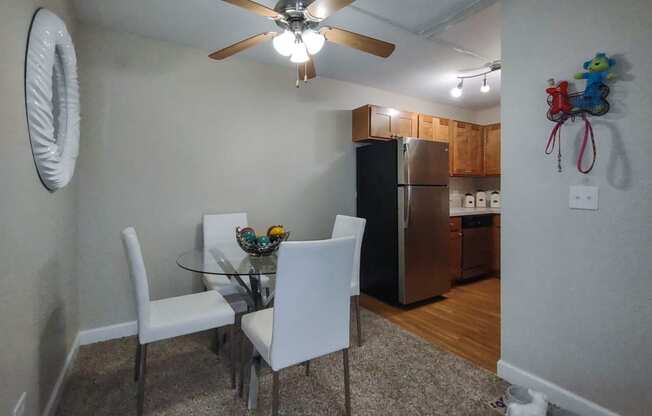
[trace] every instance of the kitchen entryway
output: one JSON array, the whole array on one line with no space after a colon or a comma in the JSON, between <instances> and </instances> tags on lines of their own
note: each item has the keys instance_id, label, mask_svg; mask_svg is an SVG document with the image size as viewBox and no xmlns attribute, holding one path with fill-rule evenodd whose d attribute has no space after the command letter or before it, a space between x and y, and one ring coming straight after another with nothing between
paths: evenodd
<instances>
[{"instance_id":1,"label":"kitchen entryway","mask_svg":"<svg viewBox=\"0 0 652 416\"><path fill-rule=\"evenodd\" d=\"M474 282L456 285L439 300L401 308L388 305L368 296L361 296L361 305L405 329L439 347L462 357L478 366L495 373L497 363L500 357L500 278L490 277Z\"/></svg>"}]
</instances>

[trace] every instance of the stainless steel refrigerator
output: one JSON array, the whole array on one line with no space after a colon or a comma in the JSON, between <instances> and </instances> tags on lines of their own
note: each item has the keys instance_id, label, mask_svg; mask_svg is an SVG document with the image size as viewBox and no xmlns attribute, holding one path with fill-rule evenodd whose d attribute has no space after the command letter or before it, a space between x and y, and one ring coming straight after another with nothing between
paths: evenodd
<instances>
[{"instance_id":1,"label":"stainless steel refrigerator","mask_svg":"<svg viewBox=\"0 0 652 416\"><path fill-rule=\"evenodd\" d=\"M450 289L451 281L448 263L449 225L448 144L410 138L401 139L365 145L357 148L356 155L357 171L357 216L367 219L367 223L361 258L361 291L391 304L410 304L441 295Z\"/></svg>"}]
</instances>

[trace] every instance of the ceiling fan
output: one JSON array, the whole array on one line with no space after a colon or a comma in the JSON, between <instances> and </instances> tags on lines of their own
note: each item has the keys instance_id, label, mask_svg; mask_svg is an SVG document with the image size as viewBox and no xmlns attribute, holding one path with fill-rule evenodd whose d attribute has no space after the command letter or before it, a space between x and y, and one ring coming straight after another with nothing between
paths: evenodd
<instances>
[{"instance_id":1,"label":"ceiling fan","mask_svg":"<svg viewBox=\"0 0 652 416\"><path fill-rule=\"evenodd\" d=\"M274 21L283 32L266 32L253 36L210 54L209 57L216 60L221 60L252 47L262 42L272 39L274 48L282 56L290 57L290 61L297 64L297 88L300 79L306 81L316 77L316 69L311 56L316 55L322 48L326 40L384 58L390 57L396 46L390 43L345 30L329 26L320 26L321 22L331 15L354 2L354 0L279 0L273 10L265 6L250 0L222 0L225 2L237 6Z\"/></svg>"}]
</instances>

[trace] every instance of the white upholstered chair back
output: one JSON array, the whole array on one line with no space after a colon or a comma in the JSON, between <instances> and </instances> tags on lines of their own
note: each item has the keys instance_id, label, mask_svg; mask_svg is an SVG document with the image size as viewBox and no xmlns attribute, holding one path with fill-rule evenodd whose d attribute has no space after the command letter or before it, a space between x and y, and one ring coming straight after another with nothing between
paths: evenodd
<instances>
[{"instance_id":1,"label":"white upholstered chair back","mask_svg":"<svg viewBox=\"0 0 652 416\"><path fill-rule=\"evenodd\" d=\"M279 249L275 300L274 305L272 338L270 356L270 365L274 371L334 352L349 348L350 293L350 277L352 273L355 244L353 236L344 238L319 241L282 243Z\"/></svg>"},{"instance_id":2,"label":"white upholstered chair back","mask_svg":"<svg viewBox=\"0 0 652 416\"><path fill-rule=\"evenodd\" d=\"M235 237L235 231L236 227L244 227L248 226L248 219L246 213L236 213L232 214L208 214L203 216L203 241L205 249L218 244L231 243L237 248L237 243Z\"/></svg>"},{"instance_id":3,"label":"white upholstered chair back","mask_svg":"<svg viewBox=\"0 0 652 416\"><path fill-rule=\"evenodd\" d=\"M366 220L362 218L353 217L341 215L337 215L335 221L332 233L332 238L338 238L352 236L355 238L355 249L353 270L351 282L351 296L358 296L360 293L360 268L361 248L366 224Z\"/></svg>"},{"instance_id":4,"label":"white upholstered chair back","mask_svg":"<svg viewBox=\"0 0 652 416\"><path fill-rule=\"evenodd\" d=\"M236 227L244 227L248 226L248 219L246 213L235 213L231 214L207 214L203 216L203 240L204 256L212 256L207 250L219 244L222 249L228 252L224 254L242 253L243 254L236 241L235 232ZM211 287L217 289L224 295L239 293L239 288L225 276L209 275L204 275L204 282L206 287Z\"/></svg>"},{"instance_id":5,"label":"white upholstered chair back","mask_svg":"<svg viewBox=\"0 0 652 416\"><path fill-rule=\"evenodd\" d=\"M135 230L132 226L122 231L122 239L127 259L130 275L134 286L136 297L139 329L149 321L149 315L150 301L148 279L139 241Z\"/></svg>"}]
</instances>

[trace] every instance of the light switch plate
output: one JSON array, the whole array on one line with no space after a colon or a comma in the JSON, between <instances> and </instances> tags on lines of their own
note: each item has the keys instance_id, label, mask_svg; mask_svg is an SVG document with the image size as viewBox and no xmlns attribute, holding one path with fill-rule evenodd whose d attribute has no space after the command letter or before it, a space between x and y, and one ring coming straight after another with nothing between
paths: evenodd
<instances>
[{"instance_id":1,"label":"light switch plate","mask_svg":"<svg viewBox=\"0 0 652 416\"><path fill-rule=\"evenodd\" d=\"M571 209L590 210L598 210L598 187L592 186L570 186L569 199L569 206Z\"/></svg>"},{"instance_id":2,"label":"light switch plate","mask_svg":"<svg viewBox=\"0 0 652 416\"><path fill-rule=\"evenodd\" d=\"M25 412L26 396L26 392L23 392L15 406L13 412L13 416L24 416Z\"/></svg>"}]
</instances>

